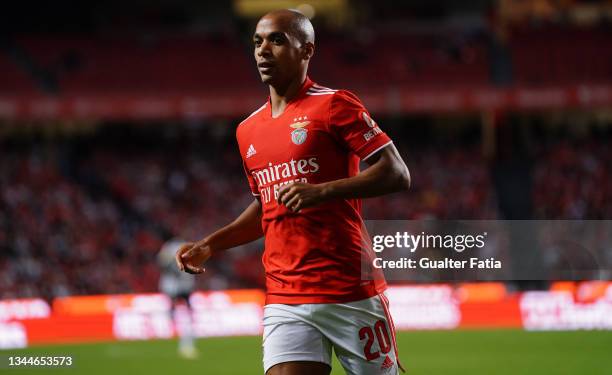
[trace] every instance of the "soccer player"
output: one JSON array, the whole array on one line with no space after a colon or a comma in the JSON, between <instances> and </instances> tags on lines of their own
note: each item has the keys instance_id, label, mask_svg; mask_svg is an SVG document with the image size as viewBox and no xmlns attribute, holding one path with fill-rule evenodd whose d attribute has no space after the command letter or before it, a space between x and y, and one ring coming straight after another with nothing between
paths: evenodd
<instances>
[{"instance_id":1,"label":"soccer player","mask_svg":"<svg viewBox=\"0 0 612 375\"><path fill-rule=\"evenodd\" d=\"M255 58L262 81L269 86L270 95L267 102L237 126L237 138L246 174L255 199L245 211L231 223L199 241L182 247L175 256L179 269L196 274L204 272L203 263L214 254L265 236L264 264L267 294L264 312L263 364L266 375L330 374L332 347L347 374L396 374L399 367L392 320L389 315L384 277L362 277L362 266L373 273L371 263L362 262L365 251L360 199L408 189L410 182L409 172L390 139L378 126L356 96L347 91L330 89L316 84L307 77L308 64L314 53L314 30L307 17L293 10L279 10L267 14L259 20L253 37ZM360 173L359 160L365 160L370 166Z\"/></svg>"},{"instance_id":2,"label":"soccer player","mask_svg":"<svg viewBox=\"0 0 612 375\"><path fill-rule=\"evenodd\" d=\"M159 287L160 291L172 299L172 307L170 313L170 317L174 324L179 339L178 348L178 352L181 357L188 359L194 359L198 357L198 352L194 342L194 338L192 326L192 311L190 307L189 298L195 287L195 281L194 276L183 273L177 270L174 260L176 253L185 242L176 239L172 239L164 243L157 257L158 264L160 268L160 272Z\"/></svg>"}]
</instances>

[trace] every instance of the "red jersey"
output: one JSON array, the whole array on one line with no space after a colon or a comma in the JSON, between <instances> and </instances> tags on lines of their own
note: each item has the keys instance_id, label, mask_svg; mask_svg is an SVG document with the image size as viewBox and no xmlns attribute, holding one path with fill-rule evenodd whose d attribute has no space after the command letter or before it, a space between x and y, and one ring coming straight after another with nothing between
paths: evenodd
<instances>
[{"instance_id":1,"label":"red jersey","mask_svg":"<svg viewBox=\"0 0 612 375\"><path fill-rule=\"evenodd\" d=\"M246 174L253 194L260 198L263 212L262 223L265 240L263 259L266 275L267 303L297 304L310 303L343 303L371 297L385 290L386 284L382 275L368 262L363 264L370 275L377 274L376 281L362 280L362 255L367 249L366 233L361 218L361 199L338 199L294 212L277 202L279 187L294 181L316 184L354 176L359 173L359 163L391 143L389 137L381 131L357 97L348 91L331 89L319 86L307 79L297 96L287 104L285 111L276 118L272 118L270 100L238 125L236 135Z\"/></svg>"}]
</instances>

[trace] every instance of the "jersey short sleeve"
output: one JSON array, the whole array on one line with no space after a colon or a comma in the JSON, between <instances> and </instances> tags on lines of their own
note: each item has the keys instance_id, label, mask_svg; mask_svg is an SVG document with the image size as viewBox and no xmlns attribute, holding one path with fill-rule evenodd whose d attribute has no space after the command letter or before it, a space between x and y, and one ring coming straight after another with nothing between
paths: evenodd
<instances>
[{"instance_id":1,"label":"jersey short sleeve","mask_svg":"<svg viewBox=\"0 0 612 375\"><path fill-rule=\"evenodd\" d=\"M382 131L356 96L350 92L341 90L334 94L330 104L330 112L329 127L331 132L354 153L363 161L384 147L391 143L390 138Z\"/></svg>"}]
</instances>

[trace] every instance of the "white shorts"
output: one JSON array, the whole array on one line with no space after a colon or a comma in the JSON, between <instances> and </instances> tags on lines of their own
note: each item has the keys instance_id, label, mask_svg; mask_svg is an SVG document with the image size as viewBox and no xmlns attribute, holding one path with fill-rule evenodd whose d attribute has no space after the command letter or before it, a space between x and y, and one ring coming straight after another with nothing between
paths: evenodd
<instances>
[{"instance_id":1,"label":"white shorts","mask_svg":"<svg viewBox=\"0 0 612 375\"><path fill-rule=\"evenodd\" d=\"M332 347L347 374L352 375L396 375L398 371L397 348L393 323L389 313L388 299L382 294L367 299L348 303L332 304L303 304L299 305L269 304L264 307L263 359L264 373L278 363L297 361L308 361L321 362L331 366Z\"/></svg>"}]
</instances>

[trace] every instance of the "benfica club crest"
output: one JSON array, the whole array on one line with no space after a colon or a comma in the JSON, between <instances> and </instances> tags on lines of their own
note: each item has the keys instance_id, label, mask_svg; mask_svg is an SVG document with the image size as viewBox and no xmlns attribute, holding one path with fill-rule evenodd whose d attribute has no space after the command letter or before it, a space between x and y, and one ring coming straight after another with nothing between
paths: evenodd
<instances>
[{"instance_id":1,"label":"benfica club crest","mask_svg":"<svg viewBox=\"0 0 612 375\"><path fill-rule=\"evenodd\" d=\"M291 133L291 138L293 143L297 145L301 145L306 141L307 137L308 130L304 128L311 122L302 120L307 120L307 116L302 117L294 118L295 122L289 125L290 127L294 129Z\"/></svg>"}]
</instances>

